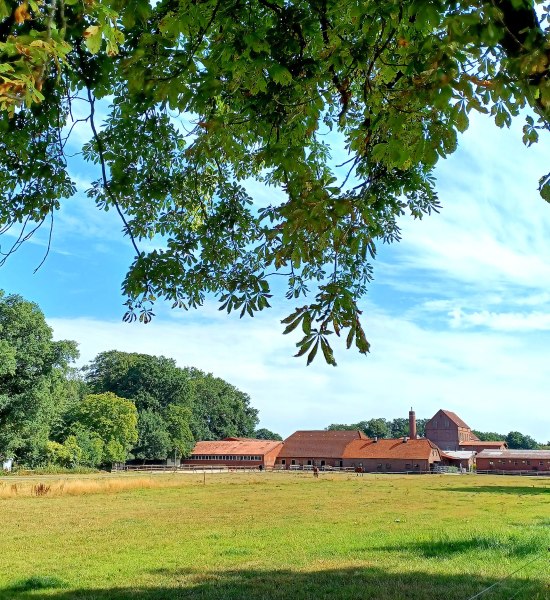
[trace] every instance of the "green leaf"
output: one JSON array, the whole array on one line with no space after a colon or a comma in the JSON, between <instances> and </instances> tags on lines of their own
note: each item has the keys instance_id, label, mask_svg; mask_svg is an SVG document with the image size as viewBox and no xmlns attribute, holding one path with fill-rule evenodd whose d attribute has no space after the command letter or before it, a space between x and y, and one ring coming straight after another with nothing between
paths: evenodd
<instances>
[{"instance_id":1,"label":"green leaf","mask_svg":"<svg viewBox=\"0 0 550 600\"><path fill-rule=\"evenodd\" d=\"M289 85L292 81L292 76L289 70L285 67L279 64L275 64L269 69L269 73L274 82L284 86Z\"/></svg>"},{"instance_id":2,"label":"green leaf","mask_svg":"<svg viewBox=\"0 0 550 600\"><path fill-rule=\"evenodd\" d=\"M329 344L323 336L321 339L321 346L324 357L327 363L333 366L337 366L333 353L332 349Z\"/></svg>"},{"instance_id":3,"label":"green leaf","mask_svg":"<svg viewBox=\"0 0 550 600\"><path fill-rule=\"evenodd\" d=\"M469 125L469 121L468 116L465 109L463 107L458 113L455 120L457 127L457 129L461 132L463 132L467 130Z\"/></svg>"},{"instance_id":4,"label":"green leaf","mask_svg":"<svg viewBox=\"0 0 550 600\"><path fill-rule=\"evenodd\" d=\"M317 341L313 347L307 358L307 367L311 364L315 357L317 353L319 345L319 339L317 339Z\"/></svg>"},{"instance_id":5,"label":"green leaf","mask_svg":"<svg viewBox=\"0 0 550 600\"><path fill-rule=\"evenodd\" d=\"M102 31L100 26L94 25L86 28L84 32L84 39L87 49L93 54L97 54L101 48L102 36Z\"/></svg>"},{"instance_id":6,"label":"green leaf","mask_svg":"<svg viewBox=\"0 0 550 600\"><path fill-rule=\"evenodd\" d=\"M542 198L546 201L550 203L550 181L547 181L540 189L540 194Z\"/></svg>"}]
</instances>

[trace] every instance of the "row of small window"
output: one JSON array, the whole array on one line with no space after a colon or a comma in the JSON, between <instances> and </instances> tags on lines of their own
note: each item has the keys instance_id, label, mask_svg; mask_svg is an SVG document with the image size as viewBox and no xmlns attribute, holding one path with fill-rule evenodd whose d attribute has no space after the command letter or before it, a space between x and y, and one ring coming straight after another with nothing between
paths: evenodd
<instances>
[{"instance_id":1,"label":"row of small window","mask_svg":"<svg viewBox=\"0 0 550 600\"><path fill-rule=\"evenodd\" d=\"M326 466L326 460L321 460L314 463L322 467ZM297 459L291 459L290 464L291 465L293 466L298 464L296 460ZM313 460L307 460L307 466L313 466ZM334 461L338 463L338 465L332 465L342 467L343 465L343 461L339 460L341 461ZM281 459L281 463L282 465L286 465L286 459Z\"/></svg>"},{"instance_id":2,"label":"row of small window","mask_svg":"<svg viewBox=\"0 0 550 600\"><path fill-rule=\"evenodd\" d=\"M195 455L190 458L197 460L211 460L230 461L258 461L262 460L262 456L244 455Z\"/></svg>"},{"instance_id":3,"label":"row of small window","mask_svg":"<svg viewBox=\"0 0 550 600\"><path fill-rule=\"evenodd\" d=\"M405 467L406 470L416 469L420 469L420 464L406 464ZM391 470L393 466L389 463L386 463L385 468L387 470ZM326 461L322 459L319 463L321 467L326 466ZM377 470L382 470L384 465L380 462L377 466ZM334 465L335 466L343 467L343 461L334 461L339 463ZM309 466L313 466L313 461L308 459L307 464ZM291 459L291 465L293 466L297 464L295 459ZM281 464L286 466L286 460L281 458ZM363 468L363 463L359 461L358 466ZM352 467L356 467L355 463L352 463Z\"/></svg>"},{"instance_id":4,"label":"row of small window","mask_svg":"<svg viewBox=\"0 0 550 600\"><path fill-rule=\"evenodd\" d=\"M529 460L521 460L521 461L509 459L507 463L516 465L521 464L519 463L524 464L531 465L531 461ZM506 460L502 459L498 459L498 464L505 464ZM538 461L539 466L544 466L544 461L540 460L541 461ZM494 465L494 461L489 461L489 465ZM546 464L550 465L550 460L548 460Z\"/></svg>"}]
</instances>

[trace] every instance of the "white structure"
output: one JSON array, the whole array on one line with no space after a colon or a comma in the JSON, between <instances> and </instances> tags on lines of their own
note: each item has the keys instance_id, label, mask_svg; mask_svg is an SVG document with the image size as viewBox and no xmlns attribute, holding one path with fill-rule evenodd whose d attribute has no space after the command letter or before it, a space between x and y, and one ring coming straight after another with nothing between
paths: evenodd
<instances>
[{"instance_id":1,"label":"white structure","mask_svg":"<svg viewBox=\"0 0 550 600\"><path fill-rule=\"evenodd\" d=\"M13 463L13 459L9 458L8 459L4 459L2 465L3 470L6 471L10 472L12 469Z\"/></svg>"}]
</instances>

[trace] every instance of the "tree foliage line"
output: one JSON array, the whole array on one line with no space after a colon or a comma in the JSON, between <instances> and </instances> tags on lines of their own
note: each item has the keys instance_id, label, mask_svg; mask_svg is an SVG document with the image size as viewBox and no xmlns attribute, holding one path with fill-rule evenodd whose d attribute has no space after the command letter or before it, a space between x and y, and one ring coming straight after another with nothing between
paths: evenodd
<instances>
[{"instance_id":1,"label":"tree foliage line","mask_svg":"<svg viewBox=\"0 0 550 600\"><path fill-rule=\"evenodd\" d=\"M0 292L0 457L16 457L19 463L34 466L49 464L68 467L77 465L95 467L129 459L164 459L170 456L182 457L188 455L196 440L212 440L230 436L249 437L275 435L265 429L255 430L258 423L258 411L251 406L249 396L226 381L192 367L181 368L170 358L115 351L102 352L88 365L79 371L70 365L78 356L77 343L73 341L53 341L51 330L38 306L16 295L6 295Z\"/></svg>"}]
</instances>

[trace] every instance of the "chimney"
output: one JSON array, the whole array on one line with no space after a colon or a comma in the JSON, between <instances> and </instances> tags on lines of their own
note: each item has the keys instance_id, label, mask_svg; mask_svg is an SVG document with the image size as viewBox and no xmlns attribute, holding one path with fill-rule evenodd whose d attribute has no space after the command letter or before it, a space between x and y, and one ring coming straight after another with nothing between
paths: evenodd
<instances>
[{"instance_id":1,"label":"chimney","mask_svg":"<svg viewBox=\"0 0 550 600\"><path fill-rule=\"evenodd\" d=\"M416 426L416 420L415 413L411 406L411 410L409 412L409 435L410 439L416 439L417 437Z\"/></svg>"}]
</instances>

